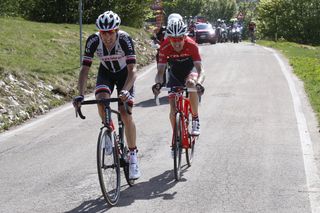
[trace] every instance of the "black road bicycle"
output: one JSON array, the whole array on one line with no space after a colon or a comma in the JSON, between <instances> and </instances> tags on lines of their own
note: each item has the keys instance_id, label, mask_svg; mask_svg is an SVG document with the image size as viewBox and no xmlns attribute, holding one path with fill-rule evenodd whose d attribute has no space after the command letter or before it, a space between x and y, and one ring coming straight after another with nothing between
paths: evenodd
<instances>
[{"instance_id":1,"label":"black road bicycle","mask_svg":"<svg viewBox=\"0 0 320 213\"><path fill-rule=\"evenodd\" d=\"M134 184L134 180L129 178L129 153L128 149L124 140L124 124L121 118L119 111L111 109L110 104L112 102L121 102L121 99L117 98L110 98L108 99L83 101L80 105L99 104L103 104L105 107L105 120L104 125L100 128L100 132L98 137L97 146L97 167L100 185L102 193L106 201L112 206L116 205L119 200L120 196L120 183L121 177L120 170L121 166L123 169L125 178L129 186L131 186ZM118 126L118 132L117 132L112 119L112 113L117 114ZM81 111L80 106L77 111L77 114L79 114L80 118L85 119ZM128 109L126 103L124 103L127 113L131 114Z\"/></svg>"}]
</instances>

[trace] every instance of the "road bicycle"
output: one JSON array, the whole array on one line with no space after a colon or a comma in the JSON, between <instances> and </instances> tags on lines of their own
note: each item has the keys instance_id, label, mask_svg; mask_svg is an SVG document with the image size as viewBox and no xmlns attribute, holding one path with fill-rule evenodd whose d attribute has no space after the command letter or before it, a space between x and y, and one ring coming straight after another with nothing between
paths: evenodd
<instances>
[{"instance_id":1,"label":"road bicycle","mask_svg":"<svg viewBox=\"0 0 320 213\"><path fill-rule=\"evenodd\" d=\"M170 91L168 92L174 93L176 110L175 115L175 124L173 132L172 141L173 158L174 166L174 175L176 180L179 181L181 178L181 163L183 151L185 151L187 165L190 167L193 159L195 147L195 143L198 136L191 135L192 125L192 112L188 95L189 95L189 92L198 92L197 88L188 88L181 86L179 87L163 88L160 90ZM156 103L158 103L157 98L156 96Z\"/></svg>"},{"instance_id":2,"label":"road bicycle","mask_svg":"<svg viewBox=\"0 0 320 213\"><path fill-rule=\"evenodd\" d=\"M105 120L104 125L100 128L100 132L98 137L97 146L97 166L99 181L102 193L106 201L112 206L116 205L119 200L120 196L120 183L121 177L120 170L121 166L123 169L125 178L129 186L131 186L134 184L134 180L129 178L129 152L124 140L124 124L119 113L121 112L111 109L110 104L112 102L121 102L120 98L108 98L110 99L94 100L89 100L81 102L81 105L98 104L103 104L105 108ZM117 132L114 124L112 118L112 113L117 116L118 124L118 132ZM81 111L80 106L77 110L77 114L79 114L80 118L85 119ZM127 103L124 103L127 113L131 114L127 108Z\"/></svg>"}]
</instances>

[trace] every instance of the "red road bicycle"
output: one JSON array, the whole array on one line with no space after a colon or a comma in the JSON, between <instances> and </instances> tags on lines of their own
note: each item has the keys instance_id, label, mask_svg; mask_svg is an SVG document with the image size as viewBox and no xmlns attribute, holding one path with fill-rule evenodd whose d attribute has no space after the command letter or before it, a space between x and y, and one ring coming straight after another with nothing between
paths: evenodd
<instances>
[{"instance_id":1,"label":"red road bicycle","mask_svg":"<svg viewBox=\"0 0 320 213\"><path fill-rule=\"evenodd\" d=\"M164 88L160 90L165 90L171 92L175 94L175 105L176 109L175 116L175 123L172 140L172 145L174 165L174 175L176 180L179 181L181 177L181 161L183 152L183 148L185 151L187 164L190 168L193 158L195 146L195 142L198 136L191 135L192 123L192 114L189 97L188 96L189 92L198 92L197 88L188 88L181 86L180 87Z\"/></svg>"}]
</instances>

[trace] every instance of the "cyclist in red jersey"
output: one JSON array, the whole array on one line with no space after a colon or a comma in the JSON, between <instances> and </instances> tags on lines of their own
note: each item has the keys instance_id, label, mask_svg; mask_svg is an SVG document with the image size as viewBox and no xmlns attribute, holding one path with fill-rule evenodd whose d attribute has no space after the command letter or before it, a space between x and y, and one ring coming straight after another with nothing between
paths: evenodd
<instances>
[{"instance_id":1,"label":"cyclist in red jersey","mask_svg":"<svg viewBox=\"0 0 320 213\"><path fill-rule=\"evenodd\" d=\"M158 71L155 80L155 84L152 89L155 95L159 95L162 82L162 78L167 62L170 67L169 79L167 87L180 86L185 86L189 88L197 88L203 91L202 84L204 80L204 72L202 65L198 47L194 41L186 35L187 31L187 27L182 20L175 19L175 20L169 22L167 28L167 34L168 36L161 45L159 56ZM198 112L199 97L197 93L190 93L190 102L193 114L192 117L192 135L200 135L200 126ZM172 127L174 126L175 114L174 116L175 110L173 94L169 94L170 112L170 119Z\"/></svg>"}]
</instances>

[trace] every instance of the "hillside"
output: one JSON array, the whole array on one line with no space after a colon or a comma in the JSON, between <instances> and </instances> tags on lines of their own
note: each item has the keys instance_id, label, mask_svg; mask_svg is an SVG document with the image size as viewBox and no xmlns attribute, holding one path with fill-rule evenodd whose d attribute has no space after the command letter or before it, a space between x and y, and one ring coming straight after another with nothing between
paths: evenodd
<instances>
[{"instance_id":1,"label":"hillside","mask_svg":"<svg viewBox=\"0 0 320 213\"><path fill-rule=\"evenodd\" d=\"M1 132L38 114L42 114L53 108L71 100L76 92L76 85L80 66L79 61L79 25L42 23L26 21L22 19L0 18L0 121L0 132ZM154 50L150 47L148 34L144 30L131 28L122 26L121 29L127 31L134 40L137 54L138 68L152 62L155 54ZM88 85L89 91L93 90L98 63L97 59L91 69ZM83 25L83 46L87 36L97 31L95 25Z\"/></svg>"}]
</instances>

